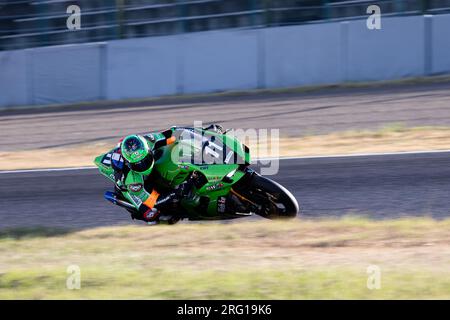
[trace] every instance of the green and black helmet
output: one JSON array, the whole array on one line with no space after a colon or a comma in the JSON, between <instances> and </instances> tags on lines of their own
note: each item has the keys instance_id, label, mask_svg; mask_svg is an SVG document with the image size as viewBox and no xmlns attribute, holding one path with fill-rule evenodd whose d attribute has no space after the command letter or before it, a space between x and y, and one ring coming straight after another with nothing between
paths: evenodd
<instances>
[{"instance_id":1,"label":"green and black helmet","mask_svg":"<svg viewBox=\"0 0 450 320\"><path fill-rule=\"evenodd\" d=\"M138 172L144 175L147 175L151 173L154 163L153 154L149 147L145 138L139 135L132 135L125 137L123 141L122 140L121 151L123 156L128 163L131 170Z\"/></svg>"}]
</instances>

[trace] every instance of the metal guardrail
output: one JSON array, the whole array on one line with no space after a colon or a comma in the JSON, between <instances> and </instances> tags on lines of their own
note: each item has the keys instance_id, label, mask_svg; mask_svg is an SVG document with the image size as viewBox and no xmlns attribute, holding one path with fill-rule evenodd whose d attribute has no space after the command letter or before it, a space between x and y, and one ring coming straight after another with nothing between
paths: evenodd
<instances>
[{"instance_id":1,"label":"metal guardrail","mask_svg":"<svg viewBox=\"0 0 450 320\"><path fill-rule=\"evenodd\" d=\"M228 28L253 28L354 19L368 16L366 10L369 5L378 4L385 16L422 14L427 12L435 14L450 12L450 0L382 0L378 1L358 0L80 0L76 1L72 0L0 0L0 50L14 49L58 44L75 43L137 37L165 35ZM69 5L78 5L81 10L81 30L67 30L66 21L70 15L65 12Z\"/></svg>"}]
</instances>

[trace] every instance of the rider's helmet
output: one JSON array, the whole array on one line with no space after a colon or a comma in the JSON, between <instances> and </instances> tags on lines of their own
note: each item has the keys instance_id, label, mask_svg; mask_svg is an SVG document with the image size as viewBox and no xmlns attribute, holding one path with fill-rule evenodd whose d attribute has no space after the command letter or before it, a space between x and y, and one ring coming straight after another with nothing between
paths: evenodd
<instances>
[{"instance_id":1,"label":"rider's helmet","mask_svg":"<svg viewBox=\"0 0 450 320\"><path fill-rule=\"evenodd\" d=\"M141 174L146 175L150 174L154 165L154 161L153 154L149 147L145 138L139 135L131 135L124 138L121 145L121 153L125 159L129 164L130 169Z\"/></svg>"}]
</instances>

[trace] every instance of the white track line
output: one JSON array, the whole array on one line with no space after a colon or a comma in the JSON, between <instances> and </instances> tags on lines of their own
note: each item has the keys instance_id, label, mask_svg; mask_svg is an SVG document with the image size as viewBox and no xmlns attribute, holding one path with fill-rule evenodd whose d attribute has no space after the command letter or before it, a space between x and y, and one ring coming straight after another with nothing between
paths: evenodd
<instances>
[{"instance_id":1,"label":"white track line","mask_svg":"<svg viewBox=\"0 0 450 320\"><path fill-rule=\"evenodd\" d=\"M97 167L93 166L87 166L85 167L76 167L58 168L54 168L34 169L14 170L10 170L0 171L0 174L17 173L26 173L41 172L45 172L64 171L70 171L83 170L94 169Z\"/></svg>"},{"instance_id":2,"label":"white track line","mask_svg":"<svg viewBox=\"0 0 450 320\"><path fill-rule=\"evenodd\" d=\"M282 160L299 159L309 159L332 158L338 158L357 157L378 156L401 155L427 154L446 153L450 153L450 149L448 150L433 150L413 151L395 152L373 153L366 153L344 154L340 154L317 156L293 156L279 157L278 159ZM265 161L277 159L276 157L269 157L267 158L256 159L260 161Z\"/></svg>"},{"instance_id":3,"label":"white track line","mask_svg":"<svg viewBox=\"0 0 450 320\"><path fill-rule=\"evenodd\" d=\"M428 154L446 153L450 153L450 150L424 150L422 151L416 151L396 152L374 153L368 153L346 154L325 155L321 156L300 156L282 157L276 158L277 157L258 158L254 160L258 161L267 161L279 159L280 160L312 159L333 158L340 158L363 157L401 155ZM50 172L71 171L96 169L98 167L92 166L86 166L82 167L78 167L56 168L33 169L15 170L9 170L1 171L0 169L0 174L21 173L29 173Z\"/></svg>"}]
</instances>

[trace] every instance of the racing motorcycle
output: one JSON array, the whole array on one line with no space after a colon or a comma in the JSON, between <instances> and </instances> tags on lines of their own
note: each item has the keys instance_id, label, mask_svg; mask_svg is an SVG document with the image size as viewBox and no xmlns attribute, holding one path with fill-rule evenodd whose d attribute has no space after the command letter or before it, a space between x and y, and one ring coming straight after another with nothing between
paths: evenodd
<instances>
[{"instance_id":1,"label":"racing motorcycle","mask_svg":"<svg viewBox=\"0 0 450 320\"><path fill-rule=\"evenodd\" d=\"M250 150L233 135L225 132L210 131L202 128L189 128L171 127L172 132L175 137L175 143L153 151L155 162L153 170L157 171L155 184L162 190L172 190L189 179L193 184L190 197L182 199L175 208L171 208L170 212L161 212L161 216L177 217L171 220L175 223L181 219L196 220L219 220L239 218L255 214L270 219L295 218L299 212L299 205L294 196L285 188L276 182L259 174L250 167ZM131 198L127 191L118 189L116 185L115 192L109 191L104 194L105 199L125 209L131 213L136 211ZM98 156L94 161L101 173L115 184L114 171L111 165L111 152ZM154 131L143 135L150 143L164 137L162 133Z\"/></svg>"}]
</instances>

